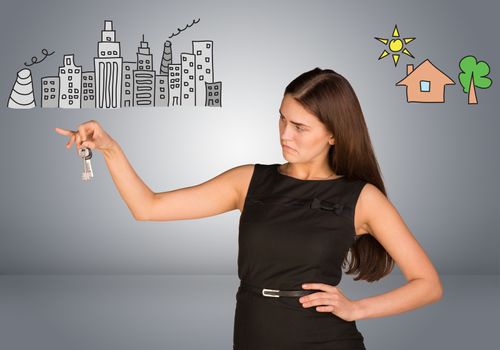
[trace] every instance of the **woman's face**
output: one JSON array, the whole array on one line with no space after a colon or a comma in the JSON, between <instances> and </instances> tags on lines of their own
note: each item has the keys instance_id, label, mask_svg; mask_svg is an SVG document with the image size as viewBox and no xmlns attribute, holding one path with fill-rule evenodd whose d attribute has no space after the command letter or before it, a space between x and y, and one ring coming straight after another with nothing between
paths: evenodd
<instances>
[{"instance_id":1,"label":"woman's face","mask_svg":"<svg viewBox=\"0 0 500 350\"><path fill-rule=\"evenodd\" d=\"M280 107L279 116L279 125L280 139L284 157L287 160L291 162L310 162L314 160L322 160L327 157L328 151L334 140L330 138L331 134L315 115L307 111L301 104L288 94L286 94L283 99Z\"/></svg>"}]
</instances>

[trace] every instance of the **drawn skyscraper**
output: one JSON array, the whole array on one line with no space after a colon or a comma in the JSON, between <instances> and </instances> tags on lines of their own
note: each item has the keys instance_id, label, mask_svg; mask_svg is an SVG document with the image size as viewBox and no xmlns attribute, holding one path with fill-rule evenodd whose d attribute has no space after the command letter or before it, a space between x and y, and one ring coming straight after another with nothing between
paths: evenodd
<instances>
[{"instance_id":1,"label":"drawn skyscraper","mask_svg":"<svg viewBox=\"0 0 500 350\"><path fill-rule=\"evenodd\" d=\"M205 40L207 41L192 41L193 50L193 54L195 54L196 74L196 106L206 106L206 90L205 83L213 83L213 41Z\"/></svg>"},{"instance_id":2,"label":"drawn skyscraper","mask_svg":"<svg viewBox=\"0 0 500 350\"><path fill-rule=\"evenodd\" d=\"M82 75L81 66L76 66L74 60L74 54L69 54L63 56L63 66L59 66L59 75L60 88L59 107L62 108L81 108L81 81Z\"/></svg>"},{"instance_id":3,"label":"drawn skyscraper","mask_svg":"<svg viewBox=\"0 0 500 350\"><path fill-rule=\"evenodd\" d=\"M195 100L196 96L195 89L195 55L187 53L181 53L181 65L182 69L181 78L182 83L181 88L181 105L186 106L195 106Z\"/></svg>"},{"instance_id":4,"label":"drawn skyscraper","mask_svg":"<svg viewBox=\"0 0 500 350\"><path fill-rule=\"evenodd\" d=\"M94 58L95 81L96 99L96 108L119 108L121 105L122 70L123 60L121 56L120 43L116 41L116 34L111 21L106 20L104 28L101 32L101 41L98 42L98 57Z\"/></svg>"},{"instance_id":5,"label":"drawn skyscraper","mask_svg":"<svg viewBox=\"0 0 500 350\"><path fill-rule=\"evenodd\" d=\"M164 44L164 48L160 69L160 74L163 75L167 75L168 73L168 65L172 63L172 55L171 42L167 40Z\"/></svg>"},{"instance_id":6,"label":"drawn skyscraper","mask_svg":"<svg viewBox=\"0 0 500 350\"><path fill-rule=\"evenodd\" d=\"M137 53L137 70L134 71L134 106L154 106L155 100L155 72L153 69L153 57L151 53L148 44L144 39L144 34Z\"/></svg>"}]
</instances>

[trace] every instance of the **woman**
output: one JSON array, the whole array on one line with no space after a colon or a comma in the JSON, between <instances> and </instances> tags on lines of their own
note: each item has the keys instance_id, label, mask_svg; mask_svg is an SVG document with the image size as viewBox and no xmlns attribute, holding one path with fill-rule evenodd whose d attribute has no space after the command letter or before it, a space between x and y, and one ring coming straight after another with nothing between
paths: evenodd
<instances>
[{"instance_id":1,"label":"woman","mask_svg":"<svg viewBox=\"0 0 500 350\"><path fill-rule=\"evenodd\" d=\"M317 68L300 75L286 87L280 110L279 123L280 139L286 164L251 164L235 167L199 185L160 193L152 192L136 174L117 142L110 137L95 120L86 122L73 131L56 128L57 133L71 137L66 146L88 147L102 151L111 175L122 197L137 220L164 221L201 218L237 209L241 211L239 230L238 274L241 281L238 291L234 323L234 349L270 350L283 349L365 349L363 337L356 327L356 320L394 315L435 302L442 297L442 288L438 274L427 256L387 197L359 102L350 84L345 78L331 70ZM396 261L408 282L399 288L380 295L356 300L349 299L338 286L345 263L349 264L346 274L357 274L356 280L377 281L391 272Z\"/></svg>"}]
</instances>

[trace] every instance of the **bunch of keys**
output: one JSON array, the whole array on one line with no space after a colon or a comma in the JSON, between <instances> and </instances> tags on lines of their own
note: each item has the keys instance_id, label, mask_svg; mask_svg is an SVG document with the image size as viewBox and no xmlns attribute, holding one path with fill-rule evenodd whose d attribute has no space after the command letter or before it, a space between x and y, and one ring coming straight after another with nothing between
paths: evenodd
<instances>
[{"instance_id":1,"label":"bunch of keys","mask_svg":"<svg viewBox=\"0 0 500 350\"><path fill-rule=\"evenodd\" d=\"M83 160L83 167L82 180L86 181L90 180L93 176L93 173L90 159L92 158L92 153L91 149L86 147L83 147L78 149L78 153L79 157Z\"/></svg>"}]
</instances>

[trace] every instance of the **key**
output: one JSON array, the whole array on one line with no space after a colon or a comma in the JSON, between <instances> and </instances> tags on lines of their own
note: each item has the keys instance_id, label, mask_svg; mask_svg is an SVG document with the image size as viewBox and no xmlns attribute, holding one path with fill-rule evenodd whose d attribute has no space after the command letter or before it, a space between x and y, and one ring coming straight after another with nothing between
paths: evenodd
<instances>
[{"instance_id":1,"label":"key","mask_svg":"<svg viewBox=\"0 0 500 350\"><path fill-rule=\"evenodd\" d=\"M78 153L83 162L83 165L82 180L87 181L89 180L93 177L93 173L90 158L91 160L92 154L91 148L83 147L78 150Z\"/></svg>"}]
</instances>

